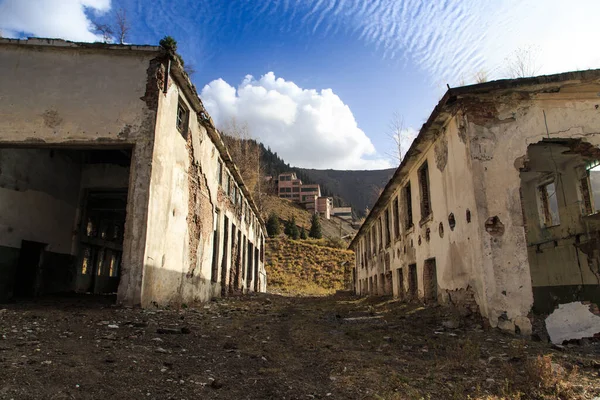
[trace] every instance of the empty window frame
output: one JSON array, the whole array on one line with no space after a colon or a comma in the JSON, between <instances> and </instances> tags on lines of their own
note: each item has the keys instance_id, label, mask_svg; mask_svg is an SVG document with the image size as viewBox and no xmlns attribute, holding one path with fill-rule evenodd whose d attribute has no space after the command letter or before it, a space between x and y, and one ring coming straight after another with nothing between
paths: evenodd
<instances>
[{"instance_id":1,"label":"empty window frame","mask_svg":"<svg viewBox=\"0 0 600 400\"><path fill-rule=\"evenodd\" d=\"M421 220L424 220L430 216L431 212L431 206L430 189L429 180L428 165L425 161L418 171L418 176L420 192L421 208Z\"/></svg>"},{"instance_id":2,"label":"empty window frame","mask_svg":"<svg viewBox=\"0 0 600 400\"><path fill-rule=\"evenodd\" d=\"M553 180L542 185L538 186L538 190L541 208L541 222L543 226L548 227L560 225L560 221L558 205L557 186Z\"/></svg>"},{"instance_id":3,"label":"empty window frame","mask_svg":"<svg viewBox=\"0 0 600 400\"><path fill-rule=\"evenodd\" d=\"M600 161L595 160L586 166L586 176L581 181L581 189L583 200L582 211L584 215L590 215L600 211Z\"/></svg>"},{"instance_id":4,"label":"empty window frame","mask_svg":"<svg viewBox=\"0 0 600 400\"><path fill-rule=\"evenodd\" d=\"M237 185L236 187L234 183L232 186L231 195L231 199L234 204L236 204L237 198Z\"/></svg>"},{"instance_id":5,"label":"empty window frame","mask_svg":"<svg viewBox=\"0 0 600 400\"><path fill-rule=\"evenodd\" d=\"M179 132L185 137L187 137L187 132L189 117L189 111L183 100L184 99L179 98L177 107L177 111L176 126Z\"/></svg>"},{"instance_id":6,"label":"empty window frame","mask_svg":"<svg viewBox=\"0 0 600 400\"><path fill-rule=\"evenodd\" d=\"M376 254L377 246L376 236L376 232L375 225L373 225L373 227L371 229L371 240L372 250L372 254Z\"/></svg>"},{"instance_id":7,"label":"empty window frame","mask_svg":"<svg viewBox=\"0 0 600 400\"><path fill-rule=\"evenodd\" d=\"M391 225L390 213L389 209L386 209L384 217L385 219L385 224L386 242L386 246L389 246L391 243L391 228L390 223Z\"/></svg>"},{"instance_id":8,"label":"empty window frame","mask_svg":"<svg viewBox=\"0 0 600 400\"><path fill-rule=\"evenodd\" d=\"M383 228L382 218L381 215L378 219L377 223L378 237L379 250L383 249L383 235L384 237Z\"/></svg>"},{"instance_id":9,"label":"empty window frame","mask_svg":"<svg viewBox=\"0 0 600 400\"><path fill-rule=\"evenodd\" d=\"M412 228L413 224L412 200L412 195L411 184L412 183L408 182L403 191L404 191L405 216L405 229L409 229Z\"/></svg>"},{"instance_id":10,"label":"empty window frame","mask_svg":"<svg viewBox=\"0 0 600 400\"><path fill-rule=\"evenodd\" d=\"M393 206L392 210L393 212L394 231L395 239L398 239L400 236L400 222L401 224L399 209L399 201L398 197L396 197L393 202Z\"/></svg>"},{"instance_id":11,"label":"empty window frame","mask_svg":"<svg viewBox=\"0 0 600 400\"><path fill-rule=\"evenodd\" d=\"M227 173L225 185L225 192L228 197L230 195L231 185L231 176Z\"/></svg>"},{"instance_id":12,"label":"empty window frame","mask_svg":"<svg viewBox=\"0 0 600 400\"><path fill-rule=\"evenodd\" d=\"M221 159L218 159L218 163L217 178L219 186L221 186L222 188L223 180L223 163Z\"/></svg>"}]
</instances>

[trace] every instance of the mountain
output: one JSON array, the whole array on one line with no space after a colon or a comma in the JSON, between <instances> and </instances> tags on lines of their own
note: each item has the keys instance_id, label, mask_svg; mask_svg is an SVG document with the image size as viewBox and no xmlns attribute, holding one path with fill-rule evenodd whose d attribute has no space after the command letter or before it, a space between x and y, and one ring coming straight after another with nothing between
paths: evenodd
<instances>
[{"instance_id":1,"label":"mountain","mask_svg":"<svg viewBox=\"0 0 600 400\"><path fill-rule=\"evenodd\" d=\"M261 143L242 134L231 135L223 134L223 138L250 191L254 192L260 179L258 175L271 176L276 179L279 174L287 172L295 172L298 178L306 184L320 184L322 196L332 197L334 206L351 206L357 219L364 217L366 207L371 208L377 199L381 191L394 173L395 169L353 171L355 170L330 170L305 169L290 166L275 152ZM275 187L266 188L272 195L277 195Z\"/></svg>"},{"instance_id":2,"label":"mountain","mask_svg":"<svg viewBox=\"0 0 600 400\"><path fill-rule=\"evenodd\" d=\"M394 173L395 169L353 171L355 170L327 170L307 169L292 167L288 164L269 148L259 143L262 155L261 160L264 174L276 177L281 173L293 171L305 183L309 184L316 183L320 184L323 195L334 198L334 206L351 206L357 217L364 217L365 208L373 206L380 193Z\"/></svg>"},{"instance_id":3,"label":"mountain","mask_svg":"<svg viewBox=\"0 0 600 400\"><path fill-rule=\"evenodd\" d=\"M351 206L358 217L364 217L365 208L372 208L380 193L394 173L395 168L380 170L365 170L361 171L347 170L328 170L306 169L297 169L311 181L318 183L323 187L327 187L327 191L342 199L347 205Z\"/></svg>"}]
</instances>

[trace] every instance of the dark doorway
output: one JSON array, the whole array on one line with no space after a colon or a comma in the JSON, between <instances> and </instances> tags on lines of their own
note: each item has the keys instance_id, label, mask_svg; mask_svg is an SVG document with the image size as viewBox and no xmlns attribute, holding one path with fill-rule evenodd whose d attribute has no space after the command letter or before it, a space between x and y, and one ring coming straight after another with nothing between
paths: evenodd
<instances>
[{"instance_id":1,"label":"dark doorway","mask_svg":"<svg viewBox=\"0 0 600 400\"><path fill-rule=\"evenodd\" d=\"M228 256L229 248L228 250L229 236L229 219L225 215L224 220L224 236L223 253L221 267L221 295L224 296L227 294L227 276Z\"/></svg>"},{"instance_id":2,"label":"dark doorway","mask_svg":"<svg viewBox=\"0 0 600 400\"><path fill-rule=\"evenodd\" d=\"M253 277L253 261L254 247L253 245L249 240L248 245L247 267L246 282L247 291L251 289L251 284Z\"/></svg>"},{"instance_id":3,"label":"dark doorway","mask_svg":"<svg viewBox=\"0 0 600 400\"><path fill-rule=\"evenodd\" d=\"M255 258L254 263L255 261L254 268L254 291L257 292L259 291L259 256L260 258L259 250L257 247L255 250Z\"/></svg>"},{"instance_id":4,"label":"dark doorway","mask_svg":"<svg viewBox=\"0 0 600 400\"><path fill-rule=\"evenodd\" d=\"M434 257L425 261L424 265L423 274L424 298L425 302L437 302L437 281L436 262Z\"/></svg>"},{"instance_id":5,"label":"dark doorway","mask_svg":"<svg viewBox=\"0 0 600 400\"><path fill-rule=\"evenodd\" d=\"M43 261L43 255L47 244L31 241L23 240L21 246L15 279L14 295L18 297L27 297L36 295L37 290L36 289L41 265Z\"/></svg>"},{"instance_id":6,"label":"dark doorway","mask_svg":"<svg viewBox=\"0 0 600 400\"><path fill-rule=\"evenodd\" d=\"M409 290L408 294L411 300L417 300L418 298L418 287L417 272L417 268L416 264L412 264L410 265L409 266L408 274L409 284Z\"/></svg>"},{"instance_id":7,"label":"dark doorway","mask_svg":"<svg viewBox=\"0 0 600 400\"><path fill-rule=\"evenodd\" d=\"M385 289L384 291L386 295L392 295L393 293L393 276L392 271L388 271L385 275Z\"/></svg>"},{"instance_id":8,"label":"dark doorway","mask_svg":"<svg viewBox=\"0 0 600 400\"><path fill-rule=\"evenodd\" d=\"M218 267L219 269L218 260L219 251L220 231L220 210L216 209L214 217L215 221L214 221L213 244L212 264L211 271L211 282L217 282L218 278Z\"/></svg>"},{"instance_id":9,"label":"dark doorway","mask_svg":"<svg viewBox=\"0 0 600 400\"><path fill-rule=\"evenodd\" d=\"M397 269L398 281L398 297L400 300L404 300L405 296L404 283L404 277L403 270L404 269L401 268Z\"/></svg>"}]
</instances>

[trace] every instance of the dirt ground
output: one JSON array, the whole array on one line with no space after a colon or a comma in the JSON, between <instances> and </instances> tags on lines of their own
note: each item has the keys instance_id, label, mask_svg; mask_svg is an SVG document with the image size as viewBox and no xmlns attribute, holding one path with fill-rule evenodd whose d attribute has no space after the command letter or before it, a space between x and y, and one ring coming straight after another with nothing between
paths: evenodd
<instances>
[{"instance_id":1,"label":"dirt ground","mask_svg":"<svg viewBox=\"0 0 600 400\"><path fill-rule=\"evenodd\" d=\"M359 299L346 294L320 298L293 298L270 295L255 295L224 299L187 308L146 310L119 308L94 298L78 297L57 299L51 298L0 306L0 399L433 399L498 398L591 399L600 395L600 342L586 341L554 349L547 343L530 341L483 327L476 317L464 318L443 307L427 307L417 304L409 305L383 298Z\"/></svg>"}]
</instances>

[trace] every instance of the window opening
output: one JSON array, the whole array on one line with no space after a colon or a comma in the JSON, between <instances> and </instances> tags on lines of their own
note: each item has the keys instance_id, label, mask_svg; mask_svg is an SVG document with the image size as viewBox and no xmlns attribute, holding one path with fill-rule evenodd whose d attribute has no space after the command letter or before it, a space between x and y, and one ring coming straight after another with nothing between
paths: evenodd
<instances>
[{"instance_id":1,"label":"window opening","mask_svg":"<svg viewBox=\"0 0 600 400\"><path fill-rule=\"evenodd\" d=\"M583 196L584 200L585 210L588 215L600 211L600 161L595 160L588 164L586 169L587 175L582 181Z\"/></svg>"},{"instance_id":2,"label":"window opening","mask_svg":"<svg viewBox=\"0 0 600 400\"><path fill-rule=\"evenodd\" d=\"M399 215L399 201L398 197L396 197L393 204L394 227L394 230L395 238L398 239L400 235L400 223L401 223Z\"/></svg>"},{"instance_id":3,"label":"window opening","mask_svg":"<svg viewBox=\"0 0 600 400\"><path fill-rule=\"evenodd\" d=\"M555 226L560 225L560 220L558 206L558 202L556 190L556 185L554 181L553 181L539 187L540 196L542 211L542 224L547 227Z\"/></svg>"},{"instance_id":4,"label":"window opening","mask_svg":"<svg viewBox=\"0 0 600 400\"><path fill-rule=\"evenodd\" d=\"M429 188L428 165L426 161L421 167L418 172L420 189L421 201L421 219L423 220L427 218L431 213L430 192Z\"/></svg>"},{"instance_id":5,"label":"window opening","mask_svg":"<svg viewBox=\"0 0 600 400\"><path fill-rule=\"evenodd\" d=\"M406 216L405 227L406 229L410 229L413 225L412 204L412 200L411 185L409 181L406 186L404 190L404 197L406 208Z\"/></svg>"},{"instance_id":6,"label":"window opening","mask_svg":"<svg viewBox=\"0 0 600 400\"><path fill-rule=\"evenodd\" d=\"M391 243L391 231L390 222L391 222L390 218L390 214L389 209L386 209L385 214L386 237L386 246L389 246Z\"/></svg>"},{"instance_id":7,"label":"window opening","mask_svg":"<svg viewBox=\"0 0 600 400\"><path fill-rule=\"evenodd\" d=\"M177 111L177 119L176 124L178 131L183 135L181 136L187 137L187 131L189 115L189 112L182 99L180 98L178 102Z\"/></svg>"},{"instance_id":8,"label":"window opening","mask_svg":"<svg viewBox=\"0 0 600 400\"><path fill-rule=\"evenodd\" d=\"M222 188L223 180L223 163L219 158L218 163L218 169L217 173L218 183Z\"/></svg>"}]
</instances>

